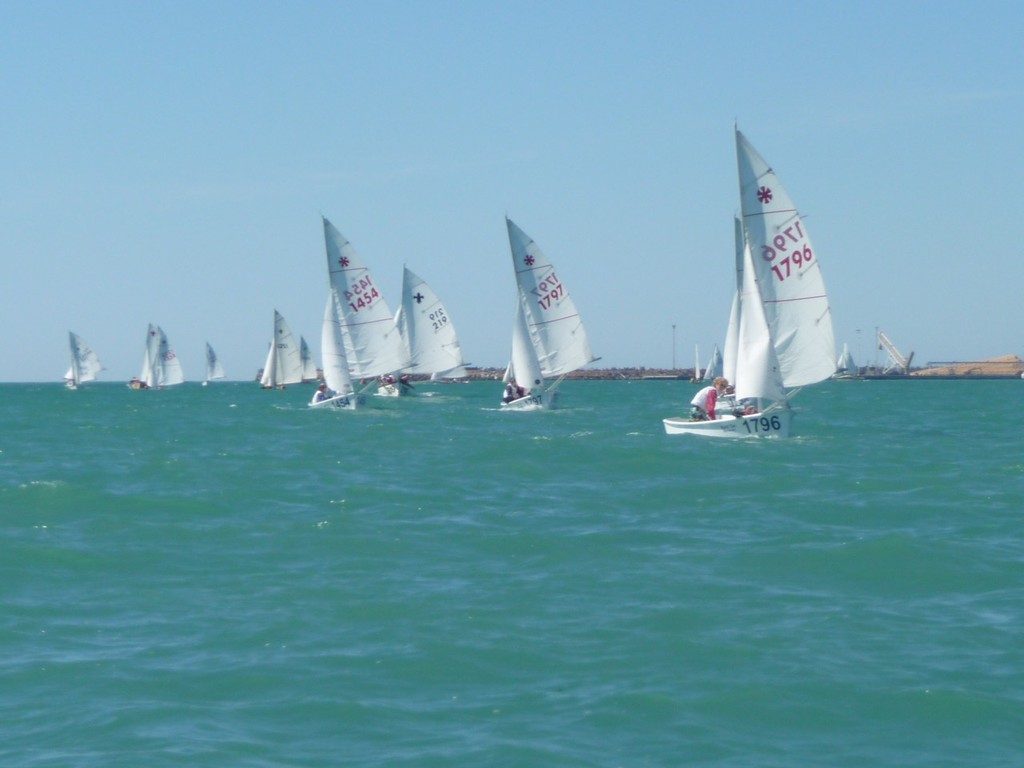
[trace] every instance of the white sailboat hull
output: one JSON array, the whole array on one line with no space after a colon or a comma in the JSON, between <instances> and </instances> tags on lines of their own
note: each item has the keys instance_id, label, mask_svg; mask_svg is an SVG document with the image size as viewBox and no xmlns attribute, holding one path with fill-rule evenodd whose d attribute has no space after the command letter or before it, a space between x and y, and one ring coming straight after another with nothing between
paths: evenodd
<instances>
[{"instance_id":1,"label":"white sailboat hull","mask_svg":"<svg viewBox=\"0 0 1024 768\"><path fill-rule=\"evenodd\" d=\"M552 410L557 407L559 396L557 384L542 390L535 390L525 396L509 402L502 402L501 406L502 410L532 411L537 410Z\"/></svg>"},{"instance_id":2,"label":"white sailboat hull","mask_svg":"<svg viewBox=\"0 0 1024 768\"><path fill-rule=\"evenodd\" d=\"M361 405L365 403L365 398L361 395L353 393L351 394L339 395L317 402L312 402L309 404L311 408L332 409L341 410L355 410Z\"/></svg>"},{"instance_id":3,"label":"white sailboat hull","mask_svg":"<svg viewBox=\"0 0 1024 768\"><path fill-rule=\"evenodd\" d=\"M375 396L380 397L396 397L411 395L411 388L407 385L399 381L391 383L383 383L379 384Z\"/></svg>"},{"instance_id":4,"label":"white sailboat hull","mask_svg":"<svg viewBox=\"0 0 1024 768\"><path fill-rule=\"evenodd\" d=\"M789 437L793 411L787 407L776 410L767 410L762 413L740 416L725 415L713 421L693 421L686 417L667 418L663 420L665 432L670 435L681 434L690 434L702 437L729 438L739 439L772 437L781 438Z\"/></svg>"}]
</instances>

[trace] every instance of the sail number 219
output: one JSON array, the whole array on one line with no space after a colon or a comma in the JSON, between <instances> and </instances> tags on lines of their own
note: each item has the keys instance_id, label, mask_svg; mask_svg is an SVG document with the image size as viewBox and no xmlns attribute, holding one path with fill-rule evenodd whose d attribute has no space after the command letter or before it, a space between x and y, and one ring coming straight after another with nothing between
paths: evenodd
<instances>
[{"instance_id":1,"label":"sail number 219","mask_svg":"<svg viewBox=\"0 0 1024 768\"><path fill-rule=\"evenodd\" d=\"M436 310L428 315L428 319L431 321L433 330L437 331L447 325L448 320L443 307L438 307Z\"/></svg>"},{"instance_id":2,"label":"sail number 219","mask_svg":"<svg viewBox=\"0 0 1024 768\"><path fill-rule=\"evenodd\" d=\"M799 219L792 226L788 227L772 239L772 244L766 244L762 246L762 257L765 261L772 262L771 267L772 271L780 282L785 280L793 274L799 273L802 267L809 264L813 259L813 253L809 245L800 242L805 238Z\"/></svg>"}]
</instances>

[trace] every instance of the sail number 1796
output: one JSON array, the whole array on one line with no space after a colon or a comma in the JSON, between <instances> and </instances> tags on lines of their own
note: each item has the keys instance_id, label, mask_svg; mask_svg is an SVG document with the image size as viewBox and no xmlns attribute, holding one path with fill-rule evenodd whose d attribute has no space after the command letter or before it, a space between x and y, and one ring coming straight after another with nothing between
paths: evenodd
<instances>
[{"instance_id":1,"label":"sail number 1796","mask_svg":"<svg viewBox=\"0 0 1024 768\"><path fill-rule=\"evenodd\" d=\"M773 273L780 282L785 280L793 274L797 274L803 266L810 264L814 257L812 250L806 242L801 243L804 238L800 221L798 220L779 234L775 235L771 243L762 245L762 257L765 261L772 262L771 268Z\"/></svg>"},{"instance_id":2,"label":"sail number 1796","mask_svg":"<svg viewBox=\"0 0 1024 768\"><path fill-rule=\"evenodd\" d=\"M744 419L743 422L748 434L764 434L781 429L781 421L777 415L767 416L763 415L755 418Z\"/></svg>"}]
</instances>

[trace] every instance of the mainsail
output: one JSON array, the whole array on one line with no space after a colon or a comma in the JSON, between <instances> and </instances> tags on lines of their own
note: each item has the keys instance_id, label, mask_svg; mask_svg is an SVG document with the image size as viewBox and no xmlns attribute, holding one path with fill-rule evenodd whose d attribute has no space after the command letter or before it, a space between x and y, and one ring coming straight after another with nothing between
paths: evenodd
<instances>
[{"instance_id":1,"label":"mainsail","mask_svg":"<svg viewBox=\"0 0 1024 768\"><path fill-rule=\"evenodd\" d=\"M341 395L350 394L354 391L345 354L340 322L339 301L336 293L332 288L329 292L324 314L321 339L321 350L324 380L328 387L335 393Z\"/></svg>"},{"instance_id":2,"label":"mainsail","mask_svg":"<svg viewBox=\"0 0 1024 768\"><path fill-rule=\"evenodd\" d=\"M836 356L830 307L819 265L805 223L773 171L737 128L736 137L741 207L746 245L750 252L744 264L753 271L780 368L782 383L786 388L798 387L828 379L834 372Z\"/></svg>"},{"instance_id":3,"label":"mainsail","mask_svg":"<svg viewBox=\"0 0 1024 768\"><path fill-rule=\"evenodd\" d=\"M354 378L374 377L402 370L409 366L408 354L391 312L367 267L352 245L327 219L323 218L328 273L331 286L337 295L340 326L350 375Z\"/></svg>"},{"instance_id":4,"label":"mainsail","mask_svg":"<svg viewBox=\"0 0 1024 768\"><path fill-rule=\"evenodd\" d=\"M103 368L99 358L88 343L81 336L69 331L69 342L70 366L64 377L69 387L76 387L83 383L95 380L98 374Z\"/></svg>"},{"instance_id":5,"label":"mainsail","mask_svg":"<svg viewBox=\"0 0 1024 768\"><path fill-rule=\"evenodd\" d=\"M217 355L211 345L207 341L206 346L206 382L217 379L224 379L225 373Z\"/></svg>"},{"instance_id":6,"label":"mainsail","mask_svg":"<svg viewBox=\"0 0 1024 768\"><path fill-rule=\"evenodd\" d=\"M595 360L581 318L573 300L551 263L544 255L535 242L510 220L506 218L507 227L523 318L529 331L529 337L534 347L541 372L545 378L554 378L574 371Z\"/></svg>"}]
</instances>

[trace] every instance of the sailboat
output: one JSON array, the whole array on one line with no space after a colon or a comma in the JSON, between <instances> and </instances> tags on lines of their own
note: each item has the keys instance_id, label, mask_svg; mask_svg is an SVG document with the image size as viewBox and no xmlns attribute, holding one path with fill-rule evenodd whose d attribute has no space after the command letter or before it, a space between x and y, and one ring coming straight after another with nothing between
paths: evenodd
<instances>
[{"instance_id":1,"label":"sailboat","mask_svg":"<svg viewBox=\"0 0 1024 768\"><path fill-rule=\"evenodd\" d=\"M667 434L691 434L713 437L789 437L792 418L790 400L801 387L828 379L835 371L835 345L831 313L817 254L813 249L806 224L773 171L738 128L735 132L740 188L742 225L737 228L737 253L743 261L737 264L736 331L734 347L727 338L724 370L734 365L736 408L711 421L695 421L680 416L662 420Z\"/></svg>"},{"instance_id":2,"label":"sailboat","mask_svg":"<svg viewBox=\"0 0 1024 768\"><path fill-rule=\"evenodd\" d=\"M516 318L513 325L512 356L504 378L506 385L502 407L506 409L531 410L555 408L557 401L557 388L566 375L598 359L593 355L581 318L565 284L556 273L554 267L531 238L506 216L506 221L517 286Z\"/></svg>"},{"instance_id":3,"label":"sailboat","mask_svg":"<svg viewBox=\"0 0 1024 768\"><path fill-rule=\"evenodd\" d=\"M301 370L301 374L302 382L311 382L318 379L317 369L308 345L304 338L300 334L300 341L299 346L300 350Z\"/></svg>"},{"instance_id":4,"label":"sailboat","mask_svg":"<svg viewBox=\"0 0 1024 768\"><path fill-rule=\"evenodd\" d=\"M129 381L129 387L135 389L147 389L168 387L182 383L184 379L181 363L161 327L148 324L147 335L143 363L140 376Z\"/></svg>"},{"instance_id":5,"label":"sailboat","mask_svg":"<svg viewBox=\"0 0 1024 768\"><path fill-rule=\"evenodd\" d=\"M288 325L281 313L275 310L274 315L274 334L260 380L263 389L283 388L287 385L301 383L302 379L302 370L300 350Z\"/></svg>"},{"instance_id":6,"label":"sailboat","mask_svg":"<svg viewBox=\"0 0 1024 768\"><path fill-rule=\"evenodd\" d=\"M339 334L350 379L355 380L392 376L394 372L406 369L409 364L409 354L390 310L367 267L351 243L324 216L323 221L329 285L335 296Z\"/></svg>"},{"instance_id":7,"label":"sailboat","mask_svg":"<svg viewBox=\"0 0 1024 768\"><path fill-rule=\"evenodd\" d=\"M429 375L433 380L463 378L467 375L456 331L446 308L438 296L423 279L406 267L403 273L402 302L396 314L396 324L409 352L409 366L405 369L407 373Z\"/></svg>"},{"instance_id":8,"label":"sailboat","mask_svg":"<svg viewBox=\"0 0 1024 768\"><path fill-rule=\"evenodd\" d=\"M715 345L707 367L701 380L706 383L711 383L715 378L723 375L723 362L722 355L717 345Z\"/></svg>"},{"instance_id":9,"label":"sailboat","mask_svg":"<svg viewBox=\"0 0 1024 768\"><path fill-rule=\"evenodd\" d=\"M844 343L842 352L836 363L836 371L832 378L841 379L855 378L858 374L858 370L847 344Z\"/></svg>"},{"instance_id":10,"label":"sailboat","mask_svg":"<svg viewBox=\"0 0 1024 768\"><path fill-rule=\"evenodd\" d=\"M224 379L225 375L223 368L212 346L207 341L206 346L206 376L203 382L203 386L207 386L211 380Z\"/></svg>"},{"instance_id":11,"label":"sailboat","mask_svg":"<svg viewBox=\"0 0 1024 768\"><path fill-rule=\"evenodd\" d=\"M66 386L70 389L76 389L83 383L95 380L98 374L103 368L98 356L84 339L73 332L69 332L70 366L64 377Z\"/></svg>"},{"instance_id":12,"label":"sailboat","mask_svg":"<svg viewBox=\"0 0 1024 768\"><path fill-rule=\"evenodd\" d=\"M325 392L318 388L309 405L315 407L354 410L365 402L364 397L355 391L349 371L348 362L346 358L341 323L340 302L336 292L333 288L329 291L324 314L321 339L321 348L324 382Z\"/></svg>"}]
</instances>

